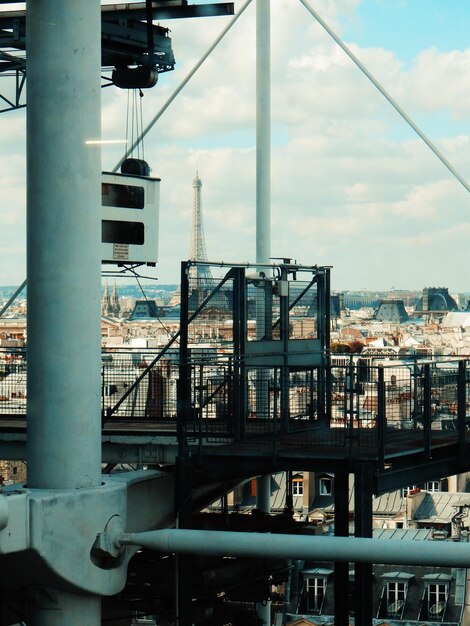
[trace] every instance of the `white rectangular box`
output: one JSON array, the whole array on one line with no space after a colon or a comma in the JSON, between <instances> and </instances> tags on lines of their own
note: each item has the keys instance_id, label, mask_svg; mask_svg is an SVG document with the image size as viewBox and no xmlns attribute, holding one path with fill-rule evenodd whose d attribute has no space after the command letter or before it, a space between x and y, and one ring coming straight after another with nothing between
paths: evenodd
<instances>
[{"instance_id":1,"label":"white rectangular box","mask_svg":"<svg viewBox=\"0 0 470 626\"><path fill-rule=\"evenodd\" d=\"M118 173L102 172L102 263L126 264L141 263L154 266L158 259L159 205L159 193L160 179L134 175Z\"/></svg>"}]
</instances>

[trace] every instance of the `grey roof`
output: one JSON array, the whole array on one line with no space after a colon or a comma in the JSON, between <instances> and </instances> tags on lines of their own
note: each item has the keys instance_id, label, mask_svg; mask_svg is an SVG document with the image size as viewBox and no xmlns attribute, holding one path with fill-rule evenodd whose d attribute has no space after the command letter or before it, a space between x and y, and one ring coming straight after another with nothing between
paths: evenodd
<instances>
[{"instance_id":1,"label":"grey roof","mask_svg":"<svg viewBox=\"0 0 470 626\"><path fill-rule=\"evenodd\" d=\"M452 576L449 574L447 574L441 572L437 573L427 574L423 576L423 580L428 581L435 581L437 580L449 582L452 580Z\"/></svg>"},{"instance_id":2,"label":"grey roof","mask_svg":"<svg viewBox=\"0 0 470 626\"><path fill-rule=\"evenodd\" d=\"M373 531L373 538L386 540L387 539L411 541L420 540L426 540L432 537L432 529L385 529L375 528Z\"/></svg>"},{"instance_id":3,"label":"grey roof","mask_svg":"<svg viewBox=\"0 0 470 626\"><path fill-rule=\"evenodd\" d=\"M311 576L313 576L328 577L334 573L334 570L320 567L315 567L317 568L305 569L300 572L304 575Z\"/></svg>"},{"instance_id":4,"label":"grey roof","mask_svg":"<svg viewBox=\"0 0 470 626\"><path fill-rule=\"evenodd\" d=\"M393 580L408 581L414 578L414 574L405 572L397 571L393 571L391 572L387 572L382 574L380 578L388 580Z\"/></svg>"},{"instance_id":5,"label":"grey roof","mask_svg":"<svg viewBox=\"0 0 470 626\"><path fill-rule=\"evenodd\" d=\"M415 512L414 519L417 521L439 521L442 523L450 523L457 510L457 506L466 504L470 506L470 493L456 493L438 492L436 493L427 493L422 502Z\"/></svg>"},{"instance_id":6,"label":"grey roof","mask_svg":"<svg viewBox=\"0 0 470 626\"><path fill-rule=\"evenodd\" d=\"M382 300L380 303L378 308L374 315L374 319L381 321L386 321L400 323L408 321L409 317L405 309L403 300Z\"/></svg>"},{"instance_id":7,"label":"grey roof","mask_svg":"<svg viewBox=\"0 0 470 626\"><path fill-rule=\"evenodd\" d=\"M396 515L405 510L405 502L400 489L395 491L389 492L373 498L372 505L373 515L384 515L391 516ZM333 496L315 496L311 506L312 510L322 508L328 513L334 512L334 501ZM350 480L349 491L349 510L354 511L354 501L353 480Z\"/></svg>"}]
</instances>

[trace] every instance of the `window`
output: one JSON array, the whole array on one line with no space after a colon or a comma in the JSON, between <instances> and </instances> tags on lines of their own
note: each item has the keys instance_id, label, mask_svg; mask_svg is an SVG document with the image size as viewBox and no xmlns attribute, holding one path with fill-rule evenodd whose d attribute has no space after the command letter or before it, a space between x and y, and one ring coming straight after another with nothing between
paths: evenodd
<instances>
[{"instance_id":1,"label":"window","mask_svg":"<svg viewBox=\"0 0 470 626\"><path fill-rule=\"evenodd\" d=\"M387 617L400 617L405 603L406 596L407 584L403 582L391 581L387 583Z\"/></svg>"},{"instance_id":2,"label":"window","mask_svg":"<svg viewBox=\"0 0 470 626\"><path fill-rule=\"evenodd\" d=\"M325 578L307 578L307 606L308 610L319 614L320 613L325 595L326 587L326 582L327 582Z\"/></svg>"},{"instance_id":3,"label":"window","mask_svg":"<svg viewBox=\"0 0 470 626\"><path fill-rule=\"evenodd\" d=\"M425 490L426 490L430 492L437 492L441 491L441 481L428 481L425 485Z\"/></svg>"},{"instance_id":4,"label":"window","mask_svg":"<svg viewBox=\"0 0 470 626\"><path fill-rule=\"evenodd\" d=\"M109 397L113 395L117 392L117 386L114 384L105 384L103 390L105 396Z\"/></svg>"},{"instance_id":5,"label":"window","mask_svg":"<svg viewBox=\"0 0 470 626\"><path fill-rule=\"evenodd\" d=\"M319 491L320 495L332 495L333 480L331 477L327 476L322 476L319 480Z\"/></svg>"},{"instance_id":6,"label":"window","mask_svg":"<svg viewBox=\"0 0 470 626\"><path fill-rule=\"evenodd\" d=\"M114 207L136 209L144 209L144 188L137 186L108 183L102 182L102 206L109 207Z\"/></svg>"},{"instance_id":7,"label":"window","mask_svg":"<svg viewBox=\"0 0 470 626\"><path fill-rule=\"evenodd\" d=\"M304 477L302 473L296 473L292 475L292 495L295 496L303 496L304 490Z\"/></svg>"},{"instance_id":8,"label":"window","mask_svg":"<svg viewBox=\"0 0 470 626\"><path fill-rule=\"evenodd\" d=\"M429 618L440 616L442 615L445 609L447 600L448 590L448 585L440 583L429 583L427 589L427 595L429 611Z\"/></svg>"},{"instance_id":9,"label":"window","mask_svg":"<svg viewBox=\"0 0 470 626\"><path fill-rule=\"evenodd\" d=\"M115 243L126 244L143 245L145 240L144 233L144 224L139 222L134 222L111 220L102 220L102 243Z\"/></svg>"}]
</instances>

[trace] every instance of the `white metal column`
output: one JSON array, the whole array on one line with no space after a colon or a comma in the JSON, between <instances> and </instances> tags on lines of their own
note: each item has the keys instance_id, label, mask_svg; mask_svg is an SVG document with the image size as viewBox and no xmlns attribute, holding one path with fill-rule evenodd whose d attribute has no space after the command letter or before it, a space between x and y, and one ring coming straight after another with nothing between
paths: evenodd
<instances>
[{"instance_id":1,"label":"white metal column","mask_svg":"<svg viewBox=\"0 0 470 626\"><path fill-rule=\"evenodd\" d=\"M28 390L28 435L27 440L28 486L32 488L56 489L99 486L101 469L100 370L100 148L86 141L100 138L101 17L99 0L68 2L61 0L33 0L27 7L27 61L28 83L27 136ZM32 625L100 626L100 598L51 590L52 599L33 610Z\"/></svg>"},{"instance_id":2,"label":"white metal column","mask_svg":"<svg viewBox=\"0 0 470 626\"><path fill-rule=\"evenodd\" d=\"M271 146L270 137L271 127L270 112L270 0L256 0L256 95L257 99L256 108L256 262L261 263L269 263L270 255L270 159Z\"/></svg>"},{"instance_id":3,"label":"white metal column","mask_svg":"<svg viewBox=\"0 0 470 626\"><path fill-rule=\"evenodd\" d=\"M100 211L100 148L86 143L88 139L98 139L100 135L100 0L69 2L61 0L35 0L28 4L27 65L28 78L27 147L28 382L28 486L35 488L76 488L99 484L101 456L100 428Z\"/></svg>"},{"instance_id":4,"label":"white metal column","mask_svg":"<svg viewBox=\"0 0 470 626\"><path fill-rule=\"evenodd\" d=\"M269 263L270 257L270 156L270 134L271 130L270 111L270 0L256 0L256 262L261 263ZM257 481L257 508L265 512L270 512L270 491L271 476L260 477ZM264 372L260 370L257 382L257 408L264 412L264 406L258 406L265 403L269 393L267 381L263 377ZM265 604L257 603L257 610L258 616L265 626L271 626L271 602ZM263 300L261 307L257 307L257 330L262 322L264 328L264 312L265 304Z\"/></svg>"}]
</instances>

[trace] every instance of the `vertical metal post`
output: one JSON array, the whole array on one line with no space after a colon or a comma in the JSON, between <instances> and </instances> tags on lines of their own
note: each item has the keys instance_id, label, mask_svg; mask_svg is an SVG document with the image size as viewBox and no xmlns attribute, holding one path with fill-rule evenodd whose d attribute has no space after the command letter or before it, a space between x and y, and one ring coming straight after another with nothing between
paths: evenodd
<instances>
[{"instance_id":1,"label":"vertical metal post","mask_svg":"<svg viewBox=\"0 0 470 626\"><path fill-rule=\"evenodd\" d=\"M463 468L466 457L466 413L467 409L466 376L466 361L459 361L458 382L458 395L457 418L458 442L458 451L459 463Z\"/></svg>"},{"instance_id":2,"label":"vertical metal post","mask_svg":"<svg viewBox=\"0 0 470 626\"><path fill-rule=\"evenodd\" d=\"M373 486L373 472L372 467L367 464L363 463L358 465L355 474L354 497L355 537L372 537L372 508ZM372 626L373 617L372 596L372 563L355 563L355 624L358 626Z\"/></svg>"},{"instance_id":3,"label":"vertical metal post","mask_svg":"<svg viewBox=\"0 0 470 626\"><path fill-rule=\"evenodd\" d=\"M270 256L270 0L256 0L256 85L257 103L256 126L256 263L268 263ZM257 480L257 507L266 511L270 511L270 476L265 476ZM270 626L270 602L265 605L257 605L258 616L265 626Z\"/></svg>"},{"instance_id":4,"label":"vertical metal post","mask_svg":"<svg viewBox=\"0 0 470 626\"><path fill-rule=\"evenodd\" d=\"M424 439L424 449L426 458L431 460L431 375L429 362L424 365L424 382L423 413L424 431L423 429Z\"/></svg>"},{"instance_id":5,"label":"vertical metal post","mask_svg":"<svg viewBox=\"0 0 470 626\"><path fill-rule=\"evenodd\" d=\"M331 325L331 315L330 304L331 296L330 273L330 269L325 267L324 290L324 306L322 342L323 354L329 360L330 341Z\"/></svg>"},{"instance_id":6,"label":"vertical metal post","mask_svg":"<svg viewBox=\"0 0 470 626\"><path fill-rule=\"evenodd\" d=\"M283 363L280 374L281 402L281 433L287 433L289 428L290 408L290 399L289 394L290 390L289 379L289 358L288 354L289 348L289 295L284 296L280 295L280 326L281 340L283 347ZM281 267L281 281L288 283L288 273L286 267Z\"/></svg>"},{"instance_id":7,"label":"vertical metal post","mask_svg":"<svg viewBox=\"0 0 470 626\"><path fill-rule=\"evenodd\" d=\"M349 450L350 458L352 458L352 452L355 439L359 437L359 422L357 425L357 435L355 431L354 420L354 366L351 355L349 367L348 365L345 381L345 410L348 417L349 425L347 430L349 438Z\"/></svg>"},{"instance_id":8,"label":"vertical metal post","mask_svg":"<svg viewBox=\"0 0 470 626\"><path fill-rule=\"evenodd\" d=\"M180 338L179 377L177 391L177 425L178 455L176 459L176 475L175 508L176 523L178 528L191 528L192 514L192 470L187 442L187 428L191 415L191 366L189 362L189 350L188 346L189 328L189 270L190 264L182 261L181 267L180 291L181 295L180 312ZM191 558L186 555L178 554L175 558L176 590L176 622L178 626L191 626L191 593L190 568Z\"/></svg>"},{"instance_id":9,"label":"vertical metal post","mask_svg":"<svg viewBox=\"0 0 470 626\"><path fill-rule=\"evenodd\" d=\"M176 617L175 621L178 626L192 626L193 622L192 611L192 598L191 589L192 585L191 572L193 557L187 554L175 554L175 576L176 592L175 597L176 613ZM175 510L176 527L188 529L192 528L192 467L189 455L177 456L175 468L176 472Z\"/></svg>"},{"instance_id":10,"label":"vertical metal post","mask_svg":"<svg viewBox=\"0 0 470 626\"><path fill-rule=\"evenodd\" d=\"M177 385L177 426L178 448L178 455L183 456L186 451L186 431L191 401L191 390L188 339L189 329L189 266L187 262L182 262L181 267L180 294L181 292L180 315L180 338L179 361L179 377Z\"/></svg>"},{"instance_id":11,"label":"vertical metal post","mask_svg":"<svg viewBox=\"0 0 470 626\"><path fill-rule=\"evenodd\" d=\"M324 282L326 305L326 310L324 336L324 342L322 347L324 356L325 401L325 423L329 428L331 420L331 405L332 383L332 375L330 353L330 334L331 330L330 325L330 303L331 297L330 274L330 269L326 267L325 274L325 284Z\"/></svg>"},{"instance_id":12,"label":"vertical metal post","mask_svg":"<svg viewBox=\"0 0 470 626\"><path fill-rule=\"evenodd\" d=\"M413 383L413 391L412 389L413 397L413 407L412 412L413 428L416 432L417 428L417 423L419 411L418 406L418 386L420 378L419 373L417 362L417 358L415 355L414 359L412 379Z\"/></svg>"},{"instance_id":13,"label":"vertical metal post","mask_svg":"<svg viewBox=\"0 0 470 626\"><path fill-rule=\"evenodd\" d=\"M378 400L377 413L377 423L376 427L377 431L377 442L379 462L381 468L384 469L385 459L386 435L386 403L384 375L384 370L381 365L378 370L378 375L377 396Z\"/></svg>"},{"instance_id":14,"label":"vertical metal post","mask_svg":"<svg viewBox=\"0 0 470 626\"><path fill-rule=\"evenodd\" d=\"M349 534L349 474L346 472L336 472L334 478L334 497L335 517L334 522L335 532L335 536L347 537ZM349 582L349 564L345 563L335 562L334 569L334 582L335 586L334 605L334 622L336 626L348 626L349 622L348 590Z\"/></svg>"},{"instance_id":15,"label":"vertical metal post","mask_svg":"<svg viewBox=\"0 0 470 626\"><path fill-rule=\"evenodd\" d=\"M101 237L100 208L100 147L86 142L100 138L101 17L99 0L75 3L58 0L36 0L28 5L27 63L28 79L27 136L27 258L28 292L28 426L27 451L29 488L74 489L100 485L101 473L100 364L100 241ZM50 590L56 604L53 609L34 607L31 622L32 626L85 624L97 626L101 623L99 598Z\"/></svg>"},{"instance_id":16,"label":"vertical metal post","mask_svg":"<svg viewBox=\"0 0 470 626\"><path fill-rule=\"evenodd\" d=\"M233 365L232 386L233 392L230 404L231 424L231 429L237 442L241 440L242 421L244 414L242 410L241 393L242 384L240 378L241 359L243 358L244 350L244 331L241 325L241 320L242 316L241 307L242 298L241 293L243 282L240 275L240 269L234 269L233 283L233 301L232 308L233 330Z\"/></svg>"},{"instance_id":17,"label":"vertical metal post","mask_svg":"<svg viewBox=\"0 0 470 626\"><path fill-rule=\"evenodd\" d=\"M330 348L330 271L327 267L325 271L317 274L317 331L320 341L322 356L322 365L318 370L318 419L323 422L325 427L329 427L331 418L331 385Z\"/></svg>"},{"instance_id":18,"label":"vertical metal post","mask_svg":"<svg viewBox=\"0 0 470 626\"><path fill-rule=\"evenodd\" d=\"M101 236L100 151L96 145L87 145L87 140L100 138L100 23L100 4L98 0L76 3L65 3L60 0L37 0L28 7L27 200L28 332L28 485L34 488L75 488L101 484L100 379L100 240Z\"/></svg>"},{"instance_id":19,"label":"vertical metal post","mask_svg":"<svg viewBox=\"0 0 470 626\"><path fill-rule=\"evenodd\" d=\"M245 270L242 268L233 268L233 333L234 349L233 382L233 396L232 409L234 422L233 427L236 441L240 441L245 437L246 406L246 387L245 364L245 347L247 327L246 318L246 293Z\"/></svg>"},{"instance_id":20,"label":"vertical metal post","mask_svg":"<svg viewBox=\"0 0 470 626\"><path fill-rule=\"evenodd\" d=\"M270 512L271 482L271 475L266 475L257 479L256 505L259 510L268 513ZM258 617L260 621L260 626L271 626L271 601L269 600L262 603L256 603L256 609Z\"/></svg>"},{"instance_id":21,"label":"vertical metal post","mask_svg":"<svg viewBox=\"0 0 470 626\"><path fill-rule=\"evenodd\" d=\"M271 124L270 115L270 0L256 0L256 92L257 96L256 115L256 262L261 263L268 263L270 256L270 128Z\"/></svg>"},{"instance_id":22,"label":"vertical metal post","mask_svg":"<svg viewBox=\"0 0 470 626\"><path fill-rule=\"evenodd\" d=\"M329 420L327 417L327 406L326 371L323 361L322 364L317 371L317 411L318 419L325 427ZM324 322L323 315L325 299L325 285L324 276L322 273L318 273L316 286L317 290L317 306L316 327L317 335L320 339L320 344L322 352L324 353L323 336L324 338Z\"/></svg>"}]
</instances>

